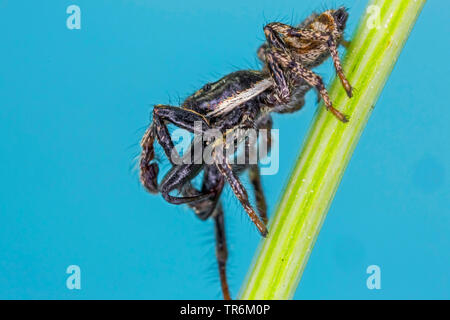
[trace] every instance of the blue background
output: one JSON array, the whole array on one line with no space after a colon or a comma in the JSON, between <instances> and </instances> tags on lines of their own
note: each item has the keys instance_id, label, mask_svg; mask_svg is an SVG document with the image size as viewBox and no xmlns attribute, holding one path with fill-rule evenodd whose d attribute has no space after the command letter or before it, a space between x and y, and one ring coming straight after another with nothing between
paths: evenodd
<instances>
[{"instance_id":1,"label":"blue background","mask_svg":"<svg viewBox=\"0 0 450 320\"><path fill-rule=\"evenodd\" d=\"M160 196L148 195L139 184L135 158L139 153L139 140L149 122L151 106L158 103L176 103L204 84L237 69L258 68L255 51L263 40L262 25L273 20L296 24L312 12L336 6L335 1L205 1L107 0L86 1L0 1L0 182L0 299L213 299L221 297L215 262L213 224L199 221L186 207L168 205ZM347 299L450 298L449 139L450 135L448 42L450 1L428 1L382 94L346 172L312 254L295 299L338 298ZM304 109L294 115L275 115L275 127L280 129L280 169L277 175L264 177L264 185L271 212L275 206L316 108L314 92L310 92ZM229 277L233 295L238 292L260 237L228 189L224 195L229 251ZM351 35L367 3L362 1L339 1L351 9L346 38ZM81 266L81 290L67 290L65 268L73 264ZM66 8L72 4L80 5L82 15L81 30L68 30ZM373 264L381 266L382 290L368 290L366 268ZM317 70L328 84L335 73L329 60Z\"/></svg>"}]
</instances>

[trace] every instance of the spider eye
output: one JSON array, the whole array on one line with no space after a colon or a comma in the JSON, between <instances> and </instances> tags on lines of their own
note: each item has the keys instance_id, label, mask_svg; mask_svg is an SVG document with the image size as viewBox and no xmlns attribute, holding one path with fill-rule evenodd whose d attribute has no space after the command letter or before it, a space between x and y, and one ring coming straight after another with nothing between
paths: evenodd
<instances>
[{"instance_id":1,"label":"spider eye","mask_svg":"<svg viewBox=\"0 0 450 320\"><path fill-rule=\"evenodd\" d=\"M203 88L203 89L205 92L210 90L211 88L211 84L207 83L209 84L206 84Z\"/></svg>"},{"instance_id":2,"label":"spider eye","mask_svg":"<svg viewBox=\"0 0 450 320\"><path fill-rule=\"evenodd\" d=\"M333 16L336 21L340 26L344 25L347 20L348 16L348 14L347 10L343 7L341 7L333 13Z\"/></svg>"}]
</instances>

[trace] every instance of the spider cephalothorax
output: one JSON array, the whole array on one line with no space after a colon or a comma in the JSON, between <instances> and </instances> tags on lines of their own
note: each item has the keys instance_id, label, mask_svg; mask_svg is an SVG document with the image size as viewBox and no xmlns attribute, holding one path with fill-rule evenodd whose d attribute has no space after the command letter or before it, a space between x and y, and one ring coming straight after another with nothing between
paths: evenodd
<instances>
[{"instance_id":1,"label":"spider cephalothorax","mask_svg":"<svg viewBox=\"0 0 450 320\"><path fill-rule=\"evenodd\" d=\"M167 125L171 124L196 134L205 134L210 130L216 130L224 135L237 130L258 129L272 129L271 112L285 113L299 110L304 104L304 96L311 87L316 88L328 109L341 121L346 122L348 118L333 107L321 78L309 69L322 63L330 54L347 95L351 96L351 88L343 73L338 54L337 47L341 42L348 15L344 7L319 14L312 14L296 28L276 22L263 27L267 42L260 47L258 54L264 65L263 70L245 70L234 72L213 83L208 83L184 101L180 106L156 105L153 110L153 121L141 140L140 177L142 183L149 192L161 194L167 202L174 204L188 204L200 219L214 218L216 229L216 250L224 299L230 299L225 270L227 255L224 227L224 215L219 199L226 181L263 237L267 235L267 220L266 205L261 185L259 166L255 163L234 164L221 152L212 152L212 162L185 161L179 162L175 158L192 159L191 155L179 155L170 136ZM158 181L159 168L154 156L154 146L155 138L162 147L172 166L159 183ZM258 215L250 203L247 192L237 176L247 169L255 192ZM201 145L202 149L216 143L223 149L229 149L231 144L225 143L220 146L220 140L194 139L191 146ZM193 186L192 180L203 171L203 182L199 189ZM245 154L256 146L245 139ZM270 149L270 139L267 139L267 149ZM170 194L178 191L178 195Z\"/></svg>"}]
</instances>

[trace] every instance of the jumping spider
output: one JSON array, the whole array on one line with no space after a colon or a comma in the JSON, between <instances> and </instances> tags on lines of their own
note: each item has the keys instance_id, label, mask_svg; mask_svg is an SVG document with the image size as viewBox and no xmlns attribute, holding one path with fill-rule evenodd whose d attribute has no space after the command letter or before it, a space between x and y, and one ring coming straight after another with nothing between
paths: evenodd
<instances>
[{"instance_id":1,"label":"jumping spider","mask_svg":"<svg viewBox=\"0 0 450 320\"><path fill-rule=\"evenodd\" d=\"M309 69L319 65L331 55L336 71L347 94L351 97L352 88L344 76L336 47L343 42L343 34L348 16L345 7L318 14L314 13L299 25L294 27L276 22L265 25L264 30L267 42L258 49L258 55L264 65L263 70L245 70L234 72L213 83L209 83L186 99L180 107L165 105L156 105L153 110L153 121L141 139L140 180L144 187L151 193L160 193L167 202L174 204L188 204L202 221L213 216L216 233L216 252L223 295L225 299L230 299L226 275L227 251L224 224L224 214L219 199L226 181L263 237L267 236L267 222L266 203L262 190L259 167L255 164L233 165L223 154L215 154L214 164L196 163L187 163L177 164L172 159L175 147L166 125L171 124L191 132L199 129L201 134L212 128L225 132L238 129L272 129L271 112L290 113L299 110L304 104L304 96L311 87L316 88L326 107L340 121L346 122L348 118L333 107L321 78ZM159 184L157 179L159 168L155 158L154 144L155 138L162 147L172 166ZM250 203L247 192L237 176L247 169L254 189L259 217ZM194 187L191 181L203 171L203 181L200 190ZM178 196L171 195L172 191L179 192ZM203 147L209 143L202 141ZM195 123L202 124L195 128Z\"/></svg>"}]
</instances>

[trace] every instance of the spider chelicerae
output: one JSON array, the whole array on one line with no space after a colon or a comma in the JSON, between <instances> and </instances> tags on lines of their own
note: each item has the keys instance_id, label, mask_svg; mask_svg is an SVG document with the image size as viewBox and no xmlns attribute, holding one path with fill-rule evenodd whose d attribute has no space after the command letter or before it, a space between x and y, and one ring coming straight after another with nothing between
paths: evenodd
<instances>
[{"instance_id":1,"label":"spider chelicerae","mask_svg":"<svg viewBox=\"0 0 450 320\"><path fill-rule=\"evenodd\" d=\"M223 187L227 182L253 223L264 238L267 234L267 208L261 184L260 170L257 163L234 164L223 152L217 152L219 146L221 151L234 147L234 142L245 141L245 155L256 146L247 139L239 139L239 135L233 138L233 143L226 143L225 140L193 139L192 146L200 146L202 150L214 144L210 162L196 161L191 154L179 156L168 129L168 123L201 136L213 129L223 134L250 129L272 129L271 113L292 113L303 107L305 94L313 87L317 90L320 98L324 100L325 107L340 121L347 122L349 118L334 108L321 78L311 70L331 56L338 76L348 96L352 97L352 89L343 72L337 49L340 44L346 45L343 35L349 12L344 8L318 13L313 13L296 27L276 22L264 26L264 33L267 41L256 51L263 64L262 70L243 70L234 72L213 83L208 83L184 101L181 106L155 105L153 111L153 120L141 140L140 175L141 184L151 193L161 193L165 200L172 204L187 204L202 221L212 216L215 222L216 244L216 252L223 295L226 300L231 298L227 282L226 273L227 249L225 236L223 208L219 200ZM172 166L159 183L158 181L159 166L155 158L154 144L156 139L163 149ZM251 205L247 192L239 178L244 171L248 172L255 194L257 214ZM202 185L198 190L191 181L203 171ZM270 150L271 140L269 136L266 141Z\"/></svg>"}]
</instances>

